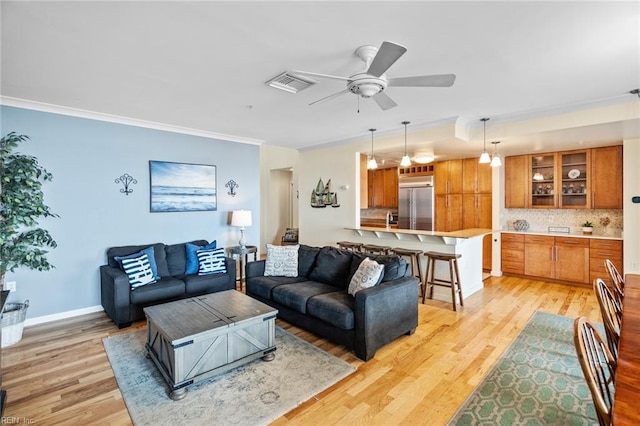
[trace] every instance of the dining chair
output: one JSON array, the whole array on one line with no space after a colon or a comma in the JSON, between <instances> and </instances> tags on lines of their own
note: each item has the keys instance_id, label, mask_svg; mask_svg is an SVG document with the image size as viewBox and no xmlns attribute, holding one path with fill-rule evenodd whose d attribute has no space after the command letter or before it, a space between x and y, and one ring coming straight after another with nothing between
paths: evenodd
<instances>
[{"instance_id":1,"label":"dining chair","mask_svg":"<svg viewBox=\"0 0 640 426\"><path fill-rule=\"evenodd\" d=\"M611 260L605 259L604 261L606 270L607 270L613 284L614 294L620 306L622 306L624 295L624 278L619 272Z\"/></svg>"},{"instance_id":2,"label":"dining chair","mask_svg":"<svg viewBox=\"0 0 640 426\"><path fill-rule=\"evenodd\" d=\"M615 383L614 384L616 362L601 336L592 324L584 317L579 317L574 322L574 342L579 361L590 391L600 425L611 425L611 416L613 403Z\"/></svg>"},{"instance_id":3,"label":"dining chair","mask_svg":"<svg viewBox=\"0 0 640 426\"><path fill-rule=\"evenodd\" d=\"M594 280L594 290L599 306L604 325L608 347L612 355L617 359L618 349L618 345L620 337L620 331L622 312L621 308L616 299L602 279L598 278Z\"/></svg>"}]
</instances>

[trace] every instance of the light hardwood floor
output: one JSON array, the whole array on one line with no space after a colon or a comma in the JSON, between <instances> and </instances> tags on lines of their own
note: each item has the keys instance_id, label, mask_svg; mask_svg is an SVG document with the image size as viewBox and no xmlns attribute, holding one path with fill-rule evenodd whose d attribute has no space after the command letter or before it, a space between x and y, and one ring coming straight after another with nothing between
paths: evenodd
<instances>
[{"instance_id":1,"label":"light hardwood floor","mask_svg":"<svg viewBox=\"0 0 640 426\"><path fill-rule=\"evenodd\" d=\"M509 345L536 310L572 317L584 315L594 321L601 322L595 297L590 289L508 277L486 279L484 290L466 299L464 308L455 313L448 302L429 301L419 309L419 326L415 334L403 337L379 350L374 359L365 363L343 348L279 320L278 325L350 363L358 368L356 372L275 421L273 425L321 424L444 425ZM105 336L146 328L144 322L135 323L130 329L118 330L103 312L25 328L22 342L3 349L2 358L3 386L9 393L4 415L16 424L58 425L97 424L127 425L131 422L102 345Z\"/></svg>"}]
</instances>

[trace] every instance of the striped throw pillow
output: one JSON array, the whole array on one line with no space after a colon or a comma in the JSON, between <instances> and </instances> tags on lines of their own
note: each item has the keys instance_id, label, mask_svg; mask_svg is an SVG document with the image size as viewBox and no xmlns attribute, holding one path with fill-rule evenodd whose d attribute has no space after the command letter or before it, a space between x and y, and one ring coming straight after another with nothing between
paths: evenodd
<instances>
[{"instance_id":1,"label":"striped throw pillow","mask_svg":"<svg viewBox=\"0 0 640 426\"><path fill-rule=\"evenodd\" d=\"M198 275L204 275L220 273L226 273L225 254L224 248L220 247L215 249L201 249L196 252L198 260Z\"/></svg>"},{"instance_id":2,"label":"striped throw pillow","mask_svg":"<svg viewBox=\"0 0 640 426\"><path fill-rule=\"evenodd\" d=\"M151 284L156 282L151 266L148 255L145 253L139 256L126 258L121 260L122 267L129 279L130 286L132 290L148 284Z\"/></svg>"}]
</instances>

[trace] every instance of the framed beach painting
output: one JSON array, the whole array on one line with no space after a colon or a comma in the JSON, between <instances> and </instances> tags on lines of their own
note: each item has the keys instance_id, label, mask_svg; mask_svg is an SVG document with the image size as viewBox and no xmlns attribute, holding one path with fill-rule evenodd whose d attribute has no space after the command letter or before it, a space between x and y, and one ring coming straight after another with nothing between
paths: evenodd
<instances>
[{"instance_id":1,"label":"framed beach painting","mask_svg":"<svg viewBox=\"0 0 640 426\"><path fill-rule=\"evenodd\" d=\"M211 165L180 163L160 161L149 161L150 175L150 212L157 212L213 211L217 210L216 166Z\"/></svg>"}]
</instances>

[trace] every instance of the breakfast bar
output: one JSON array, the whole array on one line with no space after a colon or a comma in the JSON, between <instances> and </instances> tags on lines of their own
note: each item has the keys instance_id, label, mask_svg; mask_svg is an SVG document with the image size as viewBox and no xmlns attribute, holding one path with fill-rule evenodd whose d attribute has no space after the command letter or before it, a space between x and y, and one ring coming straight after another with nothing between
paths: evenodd
<instances>
[{"instance_id":1,"label":"breakfast bar","mask_svg":"<svg viewBox=\"0 0 640 426\"><path fill-rule=\"evenodd\" d=\"M370 227L360 227L345 228L352 231L358 237L356 241L366 244L382 244L393 248L397 247L409 249L418 249L425 252L430 251L462 255L458 261L462 291L464 298L470 296L483 288L483 276L482 272L483 246L482 241L484 236L493 233L493 229L475 228L446 232ZM435 288L433 297L438 300L451 301L451 295L446 289ZM442 264L436 264L436 278L443 278L448 276L449 270ZM424 271L427 265L423 264Z\"/></svg>"}]
</instances>

